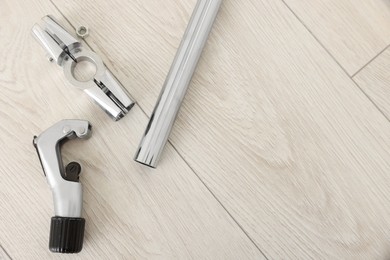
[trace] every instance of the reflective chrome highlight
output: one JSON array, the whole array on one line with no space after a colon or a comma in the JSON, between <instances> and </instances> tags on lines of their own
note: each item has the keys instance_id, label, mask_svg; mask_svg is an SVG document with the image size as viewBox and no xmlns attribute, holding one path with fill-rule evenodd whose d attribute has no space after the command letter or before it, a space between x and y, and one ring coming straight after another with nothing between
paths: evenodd
<instances>
[{"instance_id":1,"label":"reflective chrome highlight","mask_svg":"<svg viewBox=\"0 0 390 260\"><path fill-rule=\"evenodd\" d=\"M191 18L166 80L143 137L137 151L134 160L140 163L155 168L159 158L167 141L173 125L200 57L202 51L212 27L221 4L223 0L198 0L197 4Z\"/></svg>"},{"instance_id":2,"label":"reflective chrome highlight","mask_svg":"<svg viewBox=\"0 0 390 260\"><path fill-rule=\"evenodd\" d=\"M32 33L38 41L46 50L50 60L63 67L65 76L70 83L87 93L106 113L116 121L125 116L134 105L134 101L131 100L128 94L105 66L102 60L97 54L82 47L80 42L69 33L51 16L43 17L40 25L36 24L32 29ZM95 65L97 70L95 75L90 81L78 81L74 75L74 70L76 63L81 61L89 61Z\"/></svg>"},{"instance_id":3,"label":"reflective chrome highlight","mask_svg":"<svg viewBox=\"0 0 390 260\"><path fill-rule=\"evenodd\" d=\"M66 217L73 217L78 218L81 216L82 206L82 189L81 185L78 181L78 176L73 176L72 179L66 179L65 169L64 169L60 151L60 144L64 141L75 138L87 139L91 134L91 126L88 121L80 120L62 120L45 131L37 137L34 137L33 143L38 153L39 158L41 162L43 170L53 194L53 197L55 216Z\"/></svg>"}]
</instances>

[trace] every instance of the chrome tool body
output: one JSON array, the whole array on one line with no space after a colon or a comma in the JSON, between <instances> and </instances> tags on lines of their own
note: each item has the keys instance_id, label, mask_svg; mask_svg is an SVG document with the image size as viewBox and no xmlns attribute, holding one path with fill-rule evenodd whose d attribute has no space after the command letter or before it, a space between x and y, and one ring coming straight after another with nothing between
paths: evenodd
<instances>
[{"instance_id":1,"label":"chrome tool body","mask_svg":"<svg viewBox=\"0 0 390 260\"><path fill-rule=\"evenodd\" d=\"M71 162L64 168L61 156L60 145L67 140L76 138L87 139L91 134L91 126L88 121L80 120L62 120L48 129L38 136L34 137L33 143L36 149L45 175L48 183L52 191L55 215L51 220L49 247L52 252L65 253L76 253L81 251L83 242L85 221L81 216L82 210L82 187L79 181L79 176L81 169L80 165L75 162Z\"/></svg>"},{"instance_id":2,"label":"chrome tool body","mask_svg":"<svg viewBox=\"0 0 390 260\"><path fill-rule=\"evenodd\" d=\"M79 41L69 33L51 16L44 16L41 21L41 25L37 24L31 29L34 36L45 49L49 57L49 60L56 63L63 68L65 76L70 83L87 93L108 115L116 121L125 116L134 104L126 91L105 66L101 58L95 53L83 47ZM87 81L80 81L75 78L74 71L76 64L82 61L87 61L93 63L96 67L96 73L94 77Z\"/></svg>"},{"instance_id":3,"label":"chrome tool body","mask_svg":"<svg viewBox=\"0 0 390 260\"><path fill-rule=\"evenodd\" d=\"M140 163L154 168L157 166L158 160L168 139L170 133L196 67L205 44L221 4L223 0L198 0L198 1L178 50L155 107L145 132L138 148L134 160Z\"/></svg>"}]
</instances>

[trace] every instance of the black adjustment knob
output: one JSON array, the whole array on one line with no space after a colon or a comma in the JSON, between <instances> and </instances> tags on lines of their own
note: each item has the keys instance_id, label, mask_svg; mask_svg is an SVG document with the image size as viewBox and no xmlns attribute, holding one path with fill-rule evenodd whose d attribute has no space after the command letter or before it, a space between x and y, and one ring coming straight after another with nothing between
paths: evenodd
<instances>
[{"instance_id":1,"label":"black adjustment knob","mask_svg":"<svg viewBox=\"0 0 390 260\"><path fill-rule=\"evenodd\" d=\"M65 176L64 178L69 181L77 182L79 181L79 177L81 170L81 166L79 163L75 162L70 162L65 168Z\"/></svg>"},{"instance_id":2,"label":"black adjustment knob","mask_svg":"<svg viewBox=\"0 0 390 260\"><path fill-rule=\"evenodd\" d=\"M50 251L57 253L77 253L82 250L84 234L85 224L85 218L56 217L52 217L51 222L49 243L49 247Z\"/></svg>"}]
</instances>

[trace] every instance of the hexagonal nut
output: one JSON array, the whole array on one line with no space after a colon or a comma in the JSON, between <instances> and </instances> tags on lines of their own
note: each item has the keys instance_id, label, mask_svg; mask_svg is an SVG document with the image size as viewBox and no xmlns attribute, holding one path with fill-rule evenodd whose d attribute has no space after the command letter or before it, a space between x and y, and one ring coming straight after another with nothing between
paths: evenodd
<instances>
[{"instance_id":1,"label":"hexagonal nut","mask_svg":"<svg viewBox=\"0 0 390 260\"><path fill-rule=\"evenodd\" d=\"M80 26L76 29L76 33L79 37L83 38L86 38L89 34L89 28L85 26Z\"/></svg>"}]
</instances>

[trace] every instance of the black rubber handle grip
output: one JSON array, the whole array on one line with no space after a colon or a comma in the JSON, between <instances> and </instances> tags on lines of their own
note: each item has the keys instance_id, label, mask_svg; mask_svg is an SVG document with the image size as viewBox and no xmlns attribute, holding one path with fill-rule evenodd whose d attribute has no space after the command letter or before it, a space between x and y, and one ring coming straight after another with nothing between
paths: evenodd
<instances>
[{"instance_id":1,"label":"black rubber handle grip","mask_svg":"<svg viewBox=\"0 0 390 260\"><path fill-rule=\"evenodd\" d=\"M57 217L52 217L51 222L49 243L49 247L50 251L57 253L77 253L82 250L84 234L85 224L85 218L79 218L59 217L55 216Z\"/></svg>"}]
</instances>

